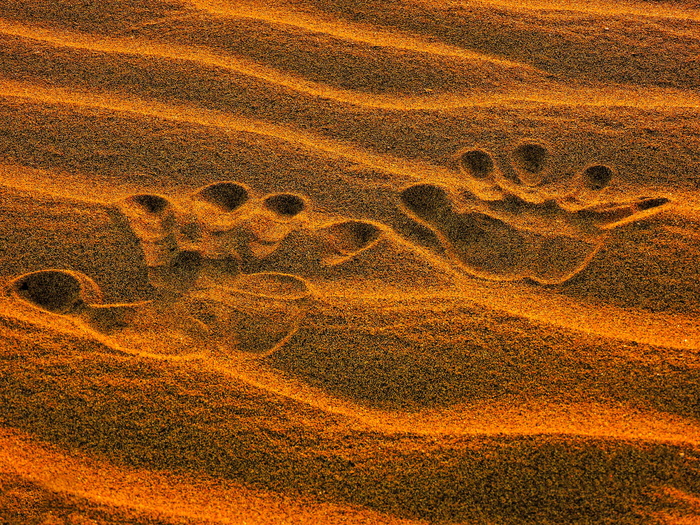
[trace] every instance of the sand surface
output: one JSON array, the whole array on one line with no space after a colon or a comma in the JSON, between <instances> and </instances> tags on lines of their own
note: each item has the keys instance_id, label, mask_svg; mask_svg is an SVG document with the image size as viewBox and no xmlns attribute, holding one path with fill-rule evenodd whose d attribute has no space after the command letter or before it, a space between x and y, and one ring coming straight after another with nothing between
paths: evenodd
<instances>
[{"instance_id":1,"label":"sand surface","mask_svg":"<svg viewBox=\"0 0 700 525\"><path fill-rule=\"evenodd\" d=\"M204 524L700 524L700 4L694 1L500 0L99 0L3 0L0 4L0 525Z\"/></svg>"}]
</instances>

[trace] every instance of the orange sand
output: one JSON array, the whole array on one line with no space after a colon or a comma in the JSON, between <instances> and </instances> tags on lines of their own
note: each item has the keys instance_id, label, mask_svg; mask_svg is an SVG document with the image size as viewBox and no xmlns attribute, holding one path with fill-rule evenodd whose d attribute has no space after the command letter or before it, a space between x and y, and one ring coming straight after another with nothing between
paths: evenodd
<instances>
[{"instance_id":1,"label":"orange sand","mask_svg":"<svg viewBox=\"0 0 700 525\"><path fill-rule=\"evenodd\" d=\"M700 4L694 1L477 0L239 0L4 0L0 13L0 524L74 525L95 524L700 524Z\"/></svg>"}]
</instances>

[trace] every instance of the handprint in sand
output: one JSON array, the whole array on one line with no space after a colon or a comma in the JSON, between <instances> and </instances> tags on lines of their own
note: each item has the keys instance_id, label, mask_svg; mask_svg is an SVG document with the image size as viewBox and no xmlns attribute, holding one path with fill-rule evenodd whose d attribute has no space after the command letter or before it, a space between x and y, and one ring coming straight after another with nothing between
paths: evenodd
<instances>
[{"instance_id":1,"label":"handprint in sand","mask_svg":"<svg viewBox=\"0 0 700 525\"><path fill-rule=\"evenodd\" d=\"M221 358L268 355L282 346L295 333L314 301L313 287L305 276L280 271L272 255L282 247L284 253L300 253L298 271L302 274L338 265L373 246L382 234L380 228L368 222L348 219L311 221L307 217L308 199L292 193L272 193L257 198L246 185L231 181L220 181L203 187L188 195L172 199L162 195L148 194L131 195L116 203L122 225L138 239L153 292L152 297L140 302L123 304L105 304L102 292L95 281L81 272L64 269L47 269L26 273L11 280L5 292L22 305L40 311L42 317L61 316L106 337L105 341L114 348L135 353L163 356L209 356ZM271 260L269 272L252 268Z\"/></svg>"},{"instance_id":2,"label":"handprint in sand","mask_svg":"<svg viewBox=\"0 0 700 525\"><path fill-rule=\"evenodd\" d=\"M551 174L548 165L549 150L540 144L526 143L512 151L509 165L499 168L491 155L482 149L471 149L461 152L456 161L466 186L460 194L453 196L443 185L427 183L412 185L401 192L400 201L403 208L412 218L430 228L443 244L449 257L463 269L479 277L498 280L514 280L527 278L542 284L560 284L582 271L601 248L613 229L650 216L664 209L670 200L663 197L642 197L623 202L605 202L603 190L614 180L614 170L604 164L589 165L575 178L557 186L553 192L549 185Z\"/></svg>"},{"instance_id":3,"label":"handprint in sand","mask_svg":"<svg viewBox=\"0 0 700 525\"><path fill-rule=\"evenodd\" d=\"M139 240L150 275L151 282L156 288L180 291L209 286L221 286L240 273L250 273L264 261L272 261L272 255L279 251L294 252L296 257L305 263L297 270L313 273L315 267L335 266L375 245L382 233L379 226L366 221L341 219L335 220L319 220L308 218L309 199L293 193L275 193L255 197L251 189L240 183L232 181L221 181L200 188L187 198L174 201L158 195L135 195L120 201L119 206Z\"/></svg>"}]
</instances>

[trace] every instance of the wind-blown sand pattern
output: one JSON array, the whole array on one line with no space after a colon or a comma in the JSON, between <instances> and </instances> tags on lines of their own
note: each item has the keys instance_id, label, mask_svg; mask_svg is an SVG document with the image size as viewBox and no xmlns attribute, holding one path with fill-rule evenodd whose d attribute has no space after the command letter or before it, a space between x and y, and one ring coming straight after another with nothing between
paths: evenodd
<instances>
[{"instance_id":1,"label":"wind-blown sand pattern","mask_svg":"<svg viewBox=\"0 0 700 525\"><path fill-rule=\"evenodd\" d=\"M206 0L5 0L0 12L0 524L425 524L700 523L700 5L692 1L410 0L375 2L352 0L212 1Z\"/></svg>"}]
</instances>

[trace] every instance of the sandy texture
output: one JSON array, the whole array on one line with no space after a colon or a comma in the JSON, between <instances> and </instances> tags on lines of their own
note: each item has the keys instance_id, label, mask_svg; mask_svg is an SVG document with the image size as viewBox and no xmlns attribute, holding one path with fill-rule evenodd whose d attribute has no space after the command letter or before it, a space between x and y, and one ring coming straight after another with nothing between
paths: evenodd
<instances>
[{"instance_id":1,"label":"sandy texture","mask_svg":"<svg viewBox=\"0 0 700 525\"><path fill-rule=\"evenodd\" d=\"M2 0L0 12L0 523L12 525L179 524L699 524L700 520L700 5L692 1L472 0L249 0Z\"/></svg>"}]
</instances>

